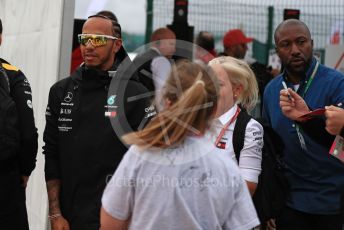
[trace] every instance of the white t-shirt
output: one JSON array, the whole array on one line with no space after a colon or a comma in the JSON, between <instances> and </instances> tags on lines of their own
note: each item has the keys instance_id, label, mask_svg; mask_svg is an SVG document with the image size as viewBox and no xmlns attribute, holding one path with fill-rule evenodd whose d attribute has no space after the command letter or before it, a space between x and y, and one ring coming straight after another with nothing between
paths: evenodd
<instances>
[{"instance_id":1,"label":"white t-shirt","mask_svg":"<svg viewBox=\"0 0 344 230\"><path fill-rule=\"evenodd\" d=\"M245 180L251 182L258 183L258 178L261 171L262 152L263 144L263 133L264 135L263 127L257 121L252 118L248 123L245 132L244 146L240 153L239 163L239 167L241 174ZM224 127L231 119L234 115L236 111L238 106L234 105L231 109L219 117L220 118L214 120L211 131L208 133L214 144L221 131ZM225 132L224 136L222 137L221 142L223 143L224 149L221 149L226 155L230 157L238 163L235 156L233 145L233 133L236 122L236 119L228 128Z\"/></svg>"},{"instance_id":2,"label":"white t-shirt","mask_svg":"<svg viewBox=\"0 0 344 230\"><path fill-rule=\"evenodd\" d=\"M129 229L143 229L147 230L164 229L188 230L199 229L221 229L248 230L260 224L245 182L242 178L236 164L229 158L224 156L207 137L187 137L184 143L175 148L142 150L133 145L127 152L115 173L105 189L102 199L103 208L112 216L117 219L124 220L131 219Z\"/></svg>"}]
</instances>

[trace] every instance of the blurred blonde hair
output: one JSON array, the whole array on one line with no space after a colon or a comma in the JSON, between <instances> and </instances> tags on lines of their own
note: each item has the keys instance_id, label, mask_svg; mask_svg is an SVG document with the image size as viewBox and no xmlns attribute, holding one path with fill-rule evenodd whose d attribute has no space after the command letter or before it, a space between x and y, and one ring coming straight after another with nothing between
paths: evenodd
<instances>
[{"instance_id":1,"label":"blurred blonde hair","mask_svg":"<svg viewBox=\"0 0 344 230\"><path fill-rule=\"evenodd\" d=\"M258 100L258 86L255 75L247 63L241 60L228 56L219 57L214 59L209 62L208 66L218 65L222 66L228 75L229 79L233 86L239 86L241 85L243 89L236 102L241 104L242 107L249 111L254 108Z\"/></svg>"},{"instance_id":2,"label":"blurred blonde hair","mask_svg":"<svg viewBox=\"0 0 344 230\"><path fill-rule=\"evenodd\" d=\"M217 104L218 86L217 79L209 67L203 68L197 64L187 61L183 61L172 67L171 75L169 76L163 90L163 95L164 99L169 101L171 105L155 116L143 130L128 134L122 137L127 144L135 144L145 148L152 147L157 147L166 148L173 145L181 143L187 135L191 134L202 135L208 127L208 122L215 113Z\"/></svg>"}]
</instances>

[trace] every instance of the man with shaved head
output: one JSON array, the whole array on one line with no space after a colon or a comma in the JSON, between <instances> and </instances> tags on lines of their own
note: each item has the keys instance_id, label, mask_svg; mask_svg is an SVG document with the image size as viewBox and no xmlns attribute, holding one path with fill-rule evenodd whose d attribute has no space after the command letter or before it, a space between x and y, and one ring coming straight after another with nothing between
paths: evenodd
<instances>
[{"instance_id":1,"label":"man with shaved head","mask_svg":"<svg viewBox=\"0 0 344 230\"><path fill-rule=\"evenodd\" d=\"M284 160L286 165L285 173L290 185L289 195L285 209L276 220L277 229L288 230L315 230L319 229L342 230L341 204L342 194L344 194L344 164L336 158L329 155L329 149L315 141L302 127L303 121L295 108L300 106L296 95L300 95L307 104L306 110L309 111L331 105L337 105L344 102L344 75L337 71L322 65L313 55L313 42L310 31L305 23L295 19L290 19L281 23L277 28L274 35L277 53L284 67L284 72L270 82L264 92L263 116L270 123L272 127L281 137L284 143ZM284 81L287 85L288 91L283 88ZM282 99L287 97L288 107Z\"/></svg>"},{"instance_id":2,"label":"man with shaved head","mask_svg":"<svg viewBox=\"0 0 344 230\"><path fill-rule=\"evenodd\" d=\"M311 39L311 35L307 25L300 21L295 19L290 19L279 25L276 29L274 35L275 42L276 46L276 50L280 58L283 65L286 69L286 72L289 72L289 77L293 79L293 81L297 83L303 76L308 67L310 66L313 59L313 40ZM296 46L300 47L295 53L293 49L292 52L287 52L292 45L291 39L295 39Z\"/></svg>"},{"instance_id":3,"label":"man with shaved head","mask_svg":"<svg viewBox=\"0 0 344 230\"><path fill-rule=\"evenodd\" d=\"M150 48L146 51L138 55L133 61L136 66L140 82L154 95L155 93L155 98L156 104L158 109L162 109L161 98L161 90L168 76L171 71L171 65L170 60L173 55L175 51L176 37L173 31L167 28L163 27L156 30L152 33L151 38Z\"/></svg>"},{"instance_id":4,"label":"man with shaved head","mask_svg":"<svg viewBox=\"0 0 344 230\"><path fill-rule=\"evenodd\" d=\"M195 62L202 65L206 65L206 64L217 56L215 49L215 41L214 36L211 32L205 31L200 31L197 36L195 40Z\"/></svg>"}]
</instances>

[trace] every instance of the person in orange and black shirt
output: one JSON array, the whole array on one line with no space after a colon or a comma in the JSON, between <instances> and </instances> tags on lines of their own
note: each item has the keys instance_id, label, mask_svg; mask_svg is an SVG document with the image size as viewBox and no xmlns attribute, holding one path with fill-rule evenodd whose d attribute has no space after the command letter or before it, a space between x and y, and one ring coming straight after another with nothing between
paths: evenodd
<instances>
[{"instance_id":1,"label":"person in orange and black shirt","mask_svg":"<svg viewBox=\"0 0 344 230\"><path fill-rule=\"evenodd\" d=\"M25 191L29 177L35 167L38 144L37 142L38 136L34 121L34 116L32 106L32 95L30 85L24 74L17 68L11 65L5 60L0 58L0 89L2 101L0 103L0 119L5 119L5 121L1 120L0 131L0 180L1 184L0 189L0 229L18 229L25 230L29 229L25 200ZM3 106L4 99L10 101L13 106L11 110L8 110L9 107ZM0 46L2 41L2 24L0 18ZM11 117L6 116L6 112L11 111Z\"/></svg>"}]
</instances>

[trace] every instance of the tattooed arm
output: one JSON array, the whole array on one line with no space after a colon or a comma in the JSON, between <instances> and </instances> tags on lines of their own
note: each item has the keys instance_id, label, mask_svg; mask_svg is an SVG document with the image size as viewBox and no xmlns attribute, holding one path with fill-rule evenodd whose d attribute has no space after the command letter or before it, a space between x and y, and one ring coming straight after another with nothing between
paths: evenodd
<instances>
[{"instance_id":1,"label":"tattooed arm","mask_svg":"<svg viewBox=\"0 0 344 230\"><path fill-rule=\"evenodd\" d=\"M54 230L69 230L69 224L67 220L63 217L60 208L59 198L60 190L60 185L61 183L59 179L51 179L53 180L49 180L45 183L47 184L47 189L49 205L49 217L51 224L51 229Z\"/></svg>"},{"instance_id":2,"label":"tattooed arm","mask_svg":"<svg viewBox=\"0 0 344 230\"><path fill-rule=\"evenodd\" d=\"M59 143L58 122L60 101L59 92L59 88L56 84L50 88L48 104L46 111L46 126L44 132L43 138L45 145L43 148L43 153L45 156L45 177L47 189L49 205L49 217L51 224L51 230L70 230L69 225L66 219L64 218L60 208L60 199L59 201L61 184L60 175L60 168Z\"/></svg>"}]
</instances>

